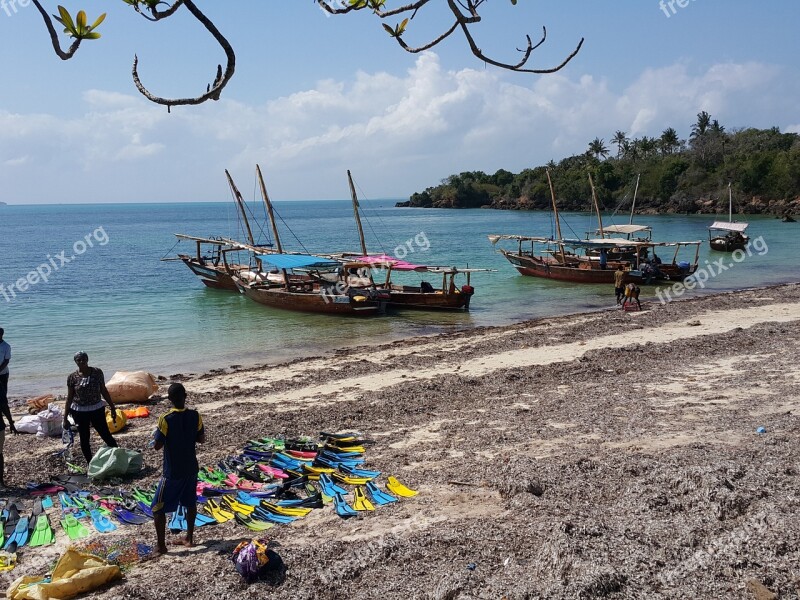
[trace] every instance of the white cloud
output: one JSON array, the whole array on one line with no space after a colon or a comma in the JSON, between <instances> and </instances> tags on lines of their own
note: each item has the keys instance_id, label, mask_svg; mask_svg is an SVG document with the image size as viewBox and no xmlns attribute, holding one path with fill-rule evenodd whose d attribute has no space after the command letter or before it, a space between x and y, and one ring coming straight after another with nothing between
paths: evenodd
<instances>
[{"instance_id":1,"label":"white cloud","mask_svg":"<svg viewBox=\"0 0 800 600\"><path fill-rule=\"evenodd\" d=\"M75 118L40 114L11 114L0 110L0 145L9 155L0 155L0 182L22 200L44 201L64 192L56 187L62 174L80 171L92 173L92 197L62 198L66 201L203 200L228 198L223 169L228 167L236 178L253 172L255 163L262 164L272 196L277 199L344 198L348 195L344 169L352 169L362 189L371 197L404 196L434 184L450 174L466 170L521 169L583 151L594 136L609 139L618 128L636 136L655 136L671 125L685 138L699 110L707 110L727 127L780 125L787 115L794 115L795 84L776 67L757 63L719 64L700 71L685 63L645 71L623 90L613 90L606 80L589 75L574 77L561 73L538 78L473 69L444 71L435 53L423 53L405 74L357 72L347 81L322 80L312 88L254 106L230 98L198 107L178 108L171 113L136 96L91 89L84 94L86 113ZM40 177L43 166L55 177ZM769 99L761 91L769 88Z\"/></svg>"}]
</instances>

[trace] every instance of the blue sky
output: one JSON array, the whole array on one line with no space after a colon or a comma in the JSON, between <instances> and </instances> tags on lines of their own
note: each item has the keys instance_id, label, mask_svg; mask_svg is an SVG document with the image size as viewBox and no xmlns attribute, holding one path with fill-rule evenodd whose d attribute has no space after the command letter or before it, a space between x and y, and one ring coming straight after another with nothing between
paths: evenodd
<instances>
[{"instance_id":1,"label":"blue sky","mask_svg":"<svg viewBox=\"0 0 800 600\"><path fill-rule=\"evenodd\" d=\"M474 31L479 44L490 56L512 61L527 32L536 40L545 24L549 39L531 61L543 68L558 63L583 36L587 39L579 56L559 74L541 76L511 73L485 66L470 55L463 38L455 35L429 53L412 55L398 48L369 13L329 18L309 0L228 0L224 3L196 0L235 46L238 71L219 102L167 111L144 100L134 88L129 73L134 52L139 54L141 79L158 95L188 96L204 89L224 55L185 11L157 24L146 22L119 0L61 0L73 13L84 7L91 18L108 11L100 40L85 43L74 60L63 62L54 55L36 8L22 0L0 6L0 70L0 200L12 203L212 201L229 199L223 169L229 168L243 190L251 190L255 162L262 166L272 198L279 200L345 198L348 194L345 171L349 168L366 198L404 198L454 173L469 170L519 170L582 151L595 136L609 141L615 130L654 137L671 125L685 138L698 111L707 110L728 128L774 126L800 133L800 58L795 29L800 20L798 0L757 3L750 0L683 0L686 6L657 0L575 1L496 0L483 6L484 21ZM422 43L449 24L442 0L409 24L408 44Z\"/></svg>"}]
</instances>

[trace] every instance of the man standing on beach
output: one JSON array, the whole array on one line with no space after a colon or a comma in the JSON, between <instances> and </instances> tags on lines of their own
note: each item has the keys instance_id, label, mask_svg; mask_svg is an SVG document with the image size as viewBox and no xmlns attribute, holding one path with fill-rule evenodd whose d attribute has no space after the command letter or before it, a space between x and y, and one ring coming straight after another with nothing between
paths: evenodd
<instances>
[{"instance_id":1,"label":"man standing on beach","mask_svg":"<svg viewBox=\"0 0 800 600\"><path fill-rule=\"evenodd\" d=\"M157 451L163 448L163 472L151 506L153 514L157 538L157 553L162 554L167 552L165 540L166 520L166 513L176 511L179 505L184 508L187 527L187 536L180 543L185 546L190 547L194 545L193 534L197 510L196 505L197 499L196 490L199 467L196 452L196 443L205 443L205 433L202 419L197 411L185 408L186 390L181 383L173 383L168 390L168 396L174 408L160 417L154 436L154 447Z\"/></svg>"},{"instance_id":2,"label":"man standing on beach","mask_svg":"<svg viewBox=\"0 0 800 600\"><path fill-rule=\"evenodd\" d=\"M620 263L617 270L615 271L614 276L616 301L619 306L621 304L625 286L625 272L621 263Z\"/></svg>"},{"instance_id":3,"label":"man standing on beach","mask_svg":"<svg viewBox=\"0 0 800 600\"><path fill-rule=\"evenodd\" d=\"M0 488L5 488L4 475L4 457L3 450L4 446L6 425L4 419L8 419L9 424L9 428L12 433L17 433L8 403L7 394L9 375L8 365L10 361L11 355L10 345L3 340L4 333L4 329L0 328Z\"/></svg>"}]
</instances>

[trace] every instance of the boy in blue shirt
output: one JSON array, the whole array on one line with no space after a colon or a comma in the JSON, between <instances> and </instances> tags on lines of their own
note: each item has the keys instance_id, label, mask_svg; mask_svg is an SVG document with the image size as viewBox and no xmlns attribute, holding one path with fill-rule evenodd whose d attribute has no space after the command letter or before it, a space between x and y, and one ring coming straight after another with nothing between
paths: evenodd
<instances>
[{"instance_id":1,"label":"boy in blue shirt","mask_svg":"<svg viewBox=\"0 0 800 600\"><path fill-rule=\"evenodd\" d=\"M179 505L185 509L187 528L186 538L179 543L190 548L194 545L193 536L197 507L196 487L199 467L196 455L196 443L205 443L205 433L202 420L197 410L185 409L186 391L181 383L173 383L168 390L168 396L174 408L159 418L158 426L154 434L154 447L157 451L163 448L163 472L151 506L153 514L157 538L157 552L161 554L167 552L165 540L166 520L166 513L176 511Z\"/></svg>"}]
</instances>

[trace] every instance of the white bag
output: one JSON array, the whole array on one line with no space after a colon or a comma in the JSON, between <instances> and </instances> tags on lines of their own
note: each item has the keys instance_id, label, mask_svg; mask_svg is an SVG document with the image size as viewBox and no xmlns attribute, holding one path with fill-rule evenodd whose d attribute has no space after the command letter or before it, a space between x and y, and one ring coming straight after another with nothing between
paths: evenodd
<instances>
[{"instance_id":1,"label":"white bag","mask_svg":"<svg viewBox=\"0 0 800 600\"><path fill-rule=\"evenodd\" d=\"M36 433L40 437L60 437L63 430L63 413L61 407L54 403L50 403L48 408L36 415L39 419L39 426Z\"/></svg>"},{"instance_id":2,"label":"white bag","mask_svg":"<svg viewBox=\"0 0 800 600\"><path fill-rule=\"evenodd\" d=\"M25 433L36 434L39 428L40 418L36 415L25 415L17 420L15 423L15 427L19 433Z\"/></svg>"}]
</instances>

